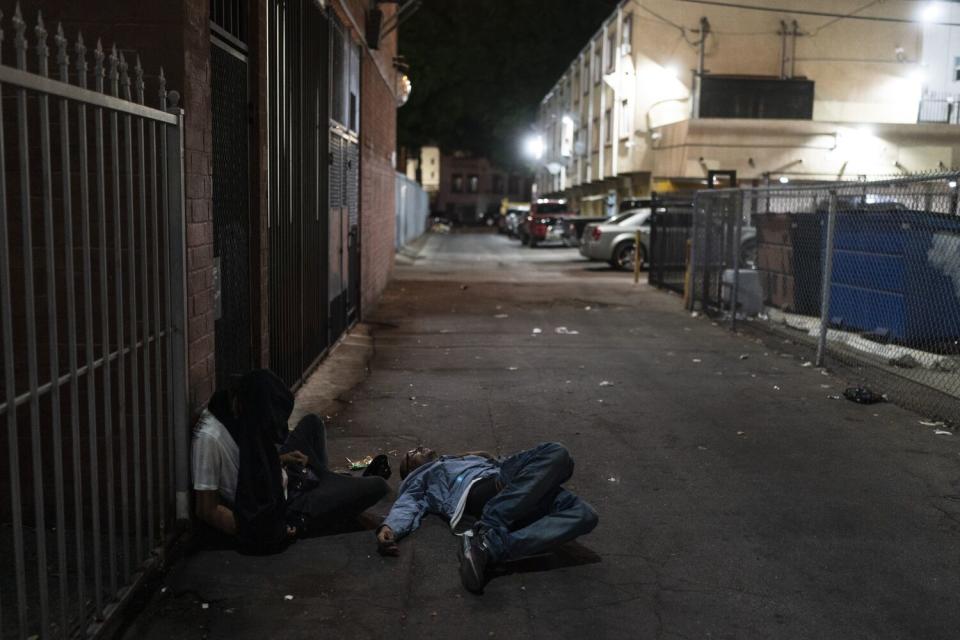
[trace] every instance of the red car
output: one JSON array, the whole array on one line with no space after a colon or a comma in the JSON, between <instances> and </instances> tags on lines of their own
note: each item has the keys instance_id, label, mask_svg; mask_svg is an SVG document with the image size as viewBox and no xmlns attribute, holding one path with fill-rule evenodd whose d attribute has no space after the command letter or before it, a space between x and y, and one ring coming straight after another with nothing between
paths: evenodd
<instances>
[{"instance_id":1,"label":"red car","mask_svg":"<svg viewBox=\"0 0 960 640\"><path fill-rule=\"evenodd\" d=\"M570 210L566 200L540 199L531 204L531 210L524 223L521 235L522 243L533 247L542 242L553 241L565 242L564 235L566 227L566 219L575 216L575 212Z\"/></svg>"}]
</instances>

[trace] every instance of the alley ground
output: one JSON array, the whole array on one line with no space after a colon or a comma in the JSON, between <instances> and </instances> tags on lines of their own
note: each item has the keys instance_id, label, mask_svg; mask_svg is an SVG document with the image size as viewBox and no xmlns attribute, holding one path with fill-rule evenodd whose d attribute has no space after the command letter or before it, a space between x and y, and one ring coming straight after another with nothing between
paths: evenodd
<instances>
[{"instance_id":1,"label":"alley ground","mask_svg":"<svg viewBox=\"0 0 960 640\"><path fill-rule=\"evenodd\" d=\"M196 552L174 568L145 612L128 631L129 638L591 638L955 638L960 627L960 436L938 436L915 415L891 405L863 406L827 397L842 392L843 382L763 344L682 312L679 297L633 284L629 276L581 260L574 249L526 248L501 236L482 234L431 235L399 258L393 281L369 327L374 343L369 375L343 394L330 423L331 460L412 448L420 442L446 452L481 448L504 454L547 440L565 442L577 462L571 487L601 514L598 529L551 559L522 564L493 579L481 597L463 591L457 575L456 540L435 516L401 545L401 557L389 560L376 555L373 532L359 531L300 541L281 556L253 558L226 551Z\"/></svg>"}]
</instances>

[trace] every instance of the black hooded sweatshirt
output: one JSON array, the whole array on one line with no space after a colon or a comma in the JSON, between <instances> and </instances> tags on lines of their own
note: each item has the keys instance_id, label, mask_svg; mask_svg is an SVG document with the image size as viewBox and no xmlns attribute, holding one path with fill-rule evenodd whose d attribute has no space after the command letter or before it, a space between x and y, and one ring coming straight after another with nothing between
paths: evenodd
<instances>
[{"instance_id":1,"label":"black hooded sweatshirt","mask_svg":"<svg viewBox=\"0 0 960 640\"><path fill-rule=\"evenodd\" d=\"M239 447L239 471L234 509L238 529L237 542L239 551L254 554L270 554L282 551L290 540L286 532L286 502L277 447L286 439L288 431L287 421L292 412L294 403L293 395L283 382L268 369L250 371L240 379L234 391L239 405L239 418L234 418L230 403L230 394L222 390L211 397L208 407L212 414L227 428Z\"/></svg>"}]
</instances>

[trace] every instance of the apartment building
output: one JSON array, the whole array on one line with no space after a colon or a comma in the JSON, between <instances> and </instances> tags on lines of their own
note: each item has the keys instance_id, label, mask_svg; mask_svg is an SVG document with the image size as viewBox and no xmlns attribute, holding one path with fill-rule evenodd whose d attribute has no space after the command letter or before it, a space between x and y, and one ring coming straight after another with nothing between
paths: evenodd
<instances>
[{"instance_id":1,"label":"apartment building","mask_svg":"<svg viewBox=\"0 0 960 640\"><path fill-rule=\"evenodd\" d=\"M586 213L601 214L607 201L657 192L704 187L711 172L733 172L741 182L764 183L886 176L956 166L960 161L960 133L949 92L960 77L960 52L950 53L953 6L915 2L885 2L860 10L863 3L786 0L758 3L753 7L721 1L706 3L684 0L624 0L591 39L542 101L537 127L546 148L538 169L537 184L540 194L565 194Z\"/></svg>"}]
</instances>

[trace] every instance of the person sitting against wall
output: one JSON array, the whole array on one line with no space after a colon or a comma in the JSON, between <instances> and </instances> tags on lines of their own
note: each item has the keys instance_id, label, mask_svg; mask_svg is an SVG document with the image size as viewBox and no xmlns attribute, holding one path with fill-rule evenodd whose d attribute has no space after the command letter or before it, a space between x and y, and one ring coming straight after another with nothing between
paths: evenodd
<instances>
[{"instance_id":1,"label":"person sitting against wall","mask_svg":"<svg viewBox=\"0 0 960 640\"><path fill-rule=\"evenodd\" d=\"M306 415L292 432L287 423L294 406L293 395L283 382L269 370L255 370L244 375L234 387L214 393L194 430L191 461L196 516L204 523L235 540L239 550L251 553L273 553L282 550L295 538L311 534L328 525L356 516L376 503L390 491L384 477L373 475L353 477L335 473L328 468L325 425L317 415ZM381 470L383 476L390 475L387 467Z\"/></svg>"}]
</instances>

